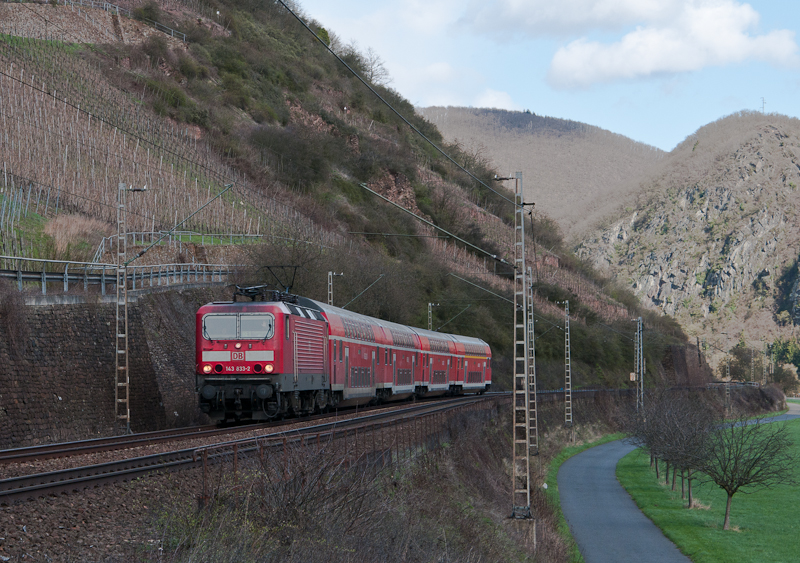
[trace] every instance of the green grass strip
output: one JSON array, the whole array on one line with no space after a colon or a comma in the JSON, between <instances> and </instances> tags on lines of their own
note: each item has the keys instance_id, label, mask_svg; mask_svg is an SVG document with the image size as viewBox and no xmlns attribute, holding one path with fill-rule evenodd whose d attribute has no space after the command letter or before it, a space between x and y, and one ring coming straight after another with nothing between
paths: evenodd
<instances>
[{"instance_id":1,"label":"green grass strip","mask_svg":"<svg viewBox=\"0 0 800 563\"><path fill-rule=\"evenodd\" d=\"M796 515L800 502L800 488L796 485L781 485L772 489L746 494L740 491L733 497L731 509L731 530L722 531L726 501L726 494L711 482L693 487L693 495L700 508L686 509L686 501L681 499L680 479L674 492L662 482L656 482L655 473L649 466L649 456L641 450L636 450L623 458L617 466L617 478L639 507L685 555L689 556L694 563L761 562L765 563L794 562L800 560L800 518ZM800 454L800 419L789 422L795 456ZM795 467L795 479L800 483L800 467Z\"/></svg>"},{"instance_id":2,"label":"green grass strip","mask_svg":"<svg viewBox=\"0 0 800 563\"><path fill-rule=\"evenodd\" d=\"M561 465L570 458L592 447L627 437L622 432L604 436L598 440L580 445L564 448L549 464L546 482L548 486L546 494L557 515L559 532L567 542L570 550L570 563L584 563L584 560L566 522L561 508L557 480L557 475Z\"/></svg>"}]
</instances>

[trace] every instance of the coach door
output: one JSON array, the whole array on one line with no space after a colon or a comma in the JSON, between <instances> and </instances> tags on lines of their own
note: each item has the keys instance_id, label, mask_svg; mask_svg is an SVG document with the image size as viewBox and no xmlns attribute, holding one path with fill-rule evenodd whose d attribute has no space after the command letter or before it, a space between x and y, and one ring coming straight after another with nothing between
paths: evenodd
<instances>
[{"instance_id":1,"label":"coach door","mask_svg":"<svg viewBox=\"0 0 800 563\"><path fill-rule=\"evenodd\" d=\"M376 361L376 353L374 349L372 352L372 365L370 381L370 385L373 386L375 385L375 381Z\"/></svg>"},{"instance_id":2,"label":"coach door","mask_svg":"<svg viewBox=\"0 0 800 563\"><path fill-rule=\"evenodd\" d=\"M392 352L392 356L393 384L395 386L397 386L397 358L396 353Z\"/></svg>"},{"instance_id":3,"label":"coach door","mask_svg":"<svg viewBox=\"0 0 800 563\"><path fill-rule=\"evenodd\" d=\"M349 347L344 347L344 361L345 365L344 365L345 387L352 387L352 380L349 367Z\"/></svg>"}]
</instances>

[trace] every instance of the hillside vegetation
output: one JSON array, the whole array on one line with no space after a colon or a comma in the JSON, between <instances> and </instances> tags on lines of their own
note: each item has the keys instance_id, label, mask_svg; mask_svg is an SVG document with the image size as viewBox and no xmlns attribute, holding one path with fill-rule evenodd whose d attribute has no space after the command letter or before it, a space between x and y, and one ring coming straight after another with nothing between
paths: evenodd
<instances>
[{"instance_id":1,"label":"hillside vegetation","mask_svg":"<svg viewBox=\"0 0 800 563\"><path fill-rule=\"evenodd\" d=\"M630 205L635 199L639 189L638 180L665 156L663 151L600 128L569 120L540 116L533 113L490 109L451 107L430 107L417 110L438 127L447 140L459 143L476 161L485 160L492 163L505 175L522 170L525 200L536 202L536 209L554 220L568 240L576 241L593 226L609 214Z\"/></svg>"},{"instance_id":2,"label":"hillside vegetation","mask_svg":"<svg viewBox=\"0 0 800 563\"><path fill-rule=\"evenodd\" d=\"M154 20L186 33L186 42L146 29L113 42L101 33L96 44L86 44L82 21L115 23L111 13L85 8L91 18L73 22L52 16L70 8L56 5L36 6L39 16L19 21L0 38L0 88L5 126L0 151L4 166L2 201L6 210L0 236L3 254L54 259L91 260L99 238L116 232L116 205L119 183L148 191L128 193L128 230L138 232L137 244L129 245L129 259L142 249L141 239L171 228L204 206L180 228L207 235L179 248L150 252L138 261L222 261L249 265L240 283L271 283L325 301L327 271L346 272L335 281L335 303L356 311L418 326L427 325L427 303L434 302L434 328L483 338L494 348L497 383L508 386L511 372L511 305L449 274L454 274L510 299L511 269L490 255L513 261L513 215L509 192L491 180L496 170L461 146L447 143L433 124L419 116L400 94L382 85L382 62L340 42L334 33L309 20L310 32L278 2L181 0L161 3L122 4L143 20ZM614 286L571 254L553 223L537 219L535 243L527 245L536 283L535 300L541 345L537 350L543 387L559 387L563 378L563 334L550 326L564 322L560 302L569 298L573 319L573 377L577 385L626 385L634 355L630 340L601 326L601 322L632 336L630 317L641 313L633 295ZM684 338L677 324L652 314L647 319L658 335L646 343L651 378L669 378L660 365L668 347ZM324 46L328 45L394 108L494 190L489 190L439 154L374 94ZM422 224L402 210L411 211L484 252ZM236 235L251 235L259 244L229 245ZM361 183L398 204L400 209L379 201ZM359 297L382 274L381 282ZM28 5L12 5L25 15ZM219 235L208 246L208 233ZM115 260L109 252L100 261Z\"/></svg>"}]
</instances>

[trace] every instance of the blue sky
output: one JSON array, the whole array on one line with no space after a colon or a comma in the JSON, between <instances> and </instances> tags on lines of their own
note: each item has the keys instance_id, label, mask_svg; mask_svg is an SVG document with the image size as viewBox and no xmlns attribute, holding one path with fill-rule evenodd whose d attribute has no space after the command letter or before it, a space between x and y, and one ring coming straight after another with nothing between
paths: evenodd
<instances>
[{"instance_id":1,"label":"blue sky","mask_svg":"<svg viewBox=\"0 0 800 563\"><path fill-rule=\"evenodd\" d=\"M738 110L761 110L763 97L768 111L797 117L800 113L800 4L786 0L621 0L297 0L303 13L335 33L344 44L355 42L362 52L371 47L381 57L392 78L391 86L417 106L444 105L530 110L536 114L583 121L668 151L703 125Z\"/></svg>"}]
</instances>

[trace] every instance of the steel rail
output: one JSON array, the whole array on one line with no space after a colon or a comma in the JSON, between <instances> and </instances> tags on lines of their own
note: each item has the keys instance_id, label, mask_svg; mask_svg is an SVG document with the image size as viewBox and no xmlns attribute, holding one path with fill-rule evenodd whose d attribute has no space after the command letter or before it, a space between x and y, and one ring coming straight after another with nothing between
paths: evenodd
<instances>
[{"instance_id":1,"label":"steel rail","mask_svg":"<svg viewBox=\"0 0 800 563\"><path fill-rule=\"evenodd\" d=\"M98 464L0 480L0 504L9 504L57 493L79 491L105 483L123 481L165 469L200 467L204 461L197 459L196 452L203 448L190 448L169 452L149 455ZM385 411L343 421L339 420L292 430L282 431L263 435L258 438L263 440L287 437L295 438L307 434L318 434L326 431L358 427L366 423L391 418L410 418L425 411L445 411L459 406L492 399L476 396L469 396L440 402L419 404L402 409ZM222 447L255 440L255 438L247 438L218 444Z\"/></svg>"},{"instance_id":2,"label":"steel rail","mask_svg":"<svg viewBox=\"0 0 800 563\"><path fill-rule=\"evenodd\" d=\"M202 437L221 429L214 425L177 429L173 429L128 435L115 436L76 441L38 445L29 447L0 450L0 464L35 461L56 458L136 447L164 441ZM228 429L230 433L236 429Z\"/></svg>"}]
</instances>

